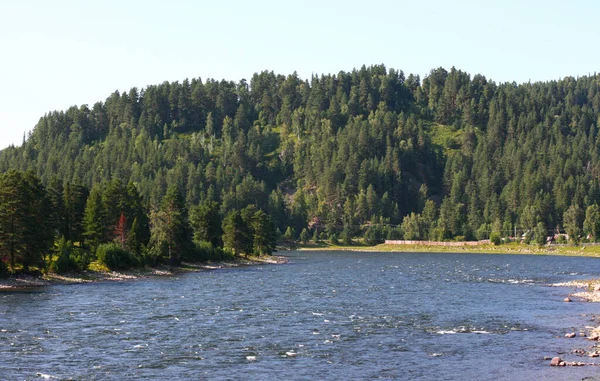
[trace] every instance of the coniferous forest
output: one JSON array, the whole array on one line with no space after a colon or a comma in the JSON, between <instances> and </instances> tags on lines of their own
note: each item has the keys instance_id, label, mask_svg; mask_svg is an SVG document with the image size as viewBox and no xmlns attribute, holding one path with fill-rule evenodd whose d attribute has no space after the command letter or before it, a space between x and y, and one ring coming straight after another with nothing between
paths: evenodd
<instances>
[{"instance_id":1,"label":"coniferous forest","mask_svg":"<svg viewBox=\"0 0 600 381\"><path fill-rule=\"evenodd\" d=\"M103 102L46 113L21 146L0 150L0 255L7 268L34 266L58 272L84 269L97 259L110 268L217 258L246 254L271 254L277 240L300 241L327 239L349 243L358 238L372 244L388 239L471 240L525 235L526 241L544 242L551 232L566 233L572 241L600 239L600 135L600 75L569 78L541 83L497 83L482 76L438 67L423 78L379 65L305 79L266 71L240 81L194 79L114 92Z\"/></svg>"}]
</instances>

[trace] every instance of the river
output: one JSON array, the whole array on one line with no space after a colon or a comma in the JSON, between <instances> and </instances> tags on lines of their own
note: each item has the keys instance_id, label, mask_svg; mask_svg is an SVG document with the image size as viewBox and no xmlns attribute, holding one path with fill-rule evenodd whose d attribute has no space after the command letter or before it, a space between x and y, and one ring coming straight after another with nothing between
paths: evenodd
<instances>
[{"instance_id":1,"label":"river","mask_svg":"<svg viewBox=\"0 0 600 381\"><path fill-rule=\"evenodd\" d=\"M336 380L396 379L406 380L576 380L600 374L597 366L553 368L542 357L560 355L568 360L592 361L569 354L572 349L590 346L583 338L565 339L564 334L590 325L591 314L600 314L600 304L562 301L571 289L546 286L550 283L598 277L599 259L524 255L500 255L411 253L307 252L284 252L290 263L214 270L168 277L155 277L133 281L51 286L26 292L0 292L0 379L119 380L129 379Z\"/></svg>"}]
</instances>

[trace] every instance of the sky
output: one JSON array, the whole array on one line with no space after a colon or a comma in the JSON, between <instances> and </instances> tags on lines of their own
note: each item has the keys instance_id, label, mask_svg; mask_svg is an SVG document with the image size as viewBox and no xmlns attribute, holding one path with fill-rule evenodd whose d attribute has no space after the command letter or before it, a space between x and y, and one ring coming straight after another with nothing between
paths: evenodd
<instances>
[{"instance_id":1,"label":"sky","mask_svg":"<svg viewBox=\"0 0 600 381\"><path fill-rule=\"evenodd\" d=\"M264 70L287 75L295 71L303 78L359 68L363 65L380 64L424 77L435 67L456 68L472 74L482 74L498 83L558 80L565 77L593 74L599 69L600 53L598 49L600 2L584 0L565 1L511 0L500 1L384 0L309 0L197 1L59 0L0 0L0 149L12 144L19 145L45 113L105 100L112 92L190 78L211 78L238 81Z\"/></svg>"}]
</instances>

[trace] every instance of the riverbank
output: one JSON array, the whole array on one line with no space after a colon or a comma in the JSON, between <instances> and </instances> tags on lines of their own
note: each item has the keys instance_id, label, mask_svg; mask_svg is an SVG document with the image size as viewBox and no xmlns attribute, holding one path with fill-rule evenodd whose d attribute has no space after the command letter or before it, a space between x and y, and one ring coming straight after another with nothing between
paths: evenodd
<instances>
[{"instance_id":1,"label":"riverbank","mask_svg":"<svg viewBox=\"0 0 600 381\"><path fill-rule=\"evenodd\" d=\"M600 317L592 314L583 316L589 319L590 324L579 330L579 333L575 332L566 332L564 337L570 339L578 337L584 338L592 343L585 348L575 348L570 351L570 355L592 359L600 357ZM600 280L581 280L558 283L551 285L557 287L571 287L577 290L565 298L565 302L579 301L596 303L600 302ZM579 362L568 362L559 357L553 357L550 365L555 366L580 365L584 364L598 366L600 364L595 362L591 363ZM551 359L548 356L547 360Z\"/></svg>"},{"instance_id":2,"label":"riverbank","mask_svg":"<svg viewBox=\"0 0 600 381\"><path fill-rule=\"evenodd\" d=\"M110 281L129 281L158 276L171 276L184 273L193 272L267 264L282 264L288 261L282 256L256 257L251 256L246 258L236 258L232 260L215 262L195 263L189 263L185 262L178 266L174 267L167 266L147 267L123 271L99 271L88 270L83 273L63 274L47 274L41 277L36 277L27 275L5 279L0 279L0 291L5 290L23 290L61 284L75 284L90 283Z\"/></svg>"},{"instance_id":3,"label":"riverbank","mask_svg":"<svg viewBox=\"0 0 600 381\"><path fill-rule=\"evenodd\" d=\"M357 244L348 246L340 245L332 245L325 243L298 246L298 250L317 251L321 250L342 251L385 252L414 252L459 253L494 254L525 254L548 255L573 256L584 257L596 257L600 258L600 246L583 244L577 245L558 245L542 246L511 243L499 245L487 244L483 244L475 246L448 246L426 245L415 244L407 245L384 244L374 245Z\"/></svg>"}]
</instances>

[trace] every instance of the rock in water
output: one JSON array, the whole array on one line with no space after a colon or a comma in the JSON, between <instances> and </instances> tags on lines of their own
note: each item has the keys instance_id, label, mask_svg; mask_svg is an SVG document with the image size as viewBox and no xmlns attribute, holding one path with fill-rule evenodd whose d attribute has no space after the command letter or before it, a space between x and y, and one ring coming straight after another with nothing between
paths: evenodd
<instances>
[{"instance_id":1,"label":"rock in water","mask_svg":"<svg viewBox=\"0 0 600 381\"><path fill-rule=\"evenodd\" d=\"M571 302L572 300L568 297L567 297L563 300L566 302Z\"/></svg>"},{"instance_id":2,"label":"rock in water","mask_svg":"<svg viewBox=\"0 0 600 381\"><path fill-rule=\"evenodd\" d=\"M577 335L573 332L571 333L569 333L565 334L565 337L568 338L573 338Z\"/></svg>"},{"instance_id":3,"label":"rock in water","mask_svg":"<svg viewBox=\"0 0 600 381\"><path fill-rule=\"evenodd\" d=\"M562 362L564 363L562 359L559 357L555 357L551 359L550 366L560 366L561 361Z\"/></svg>"}]
</instances>

